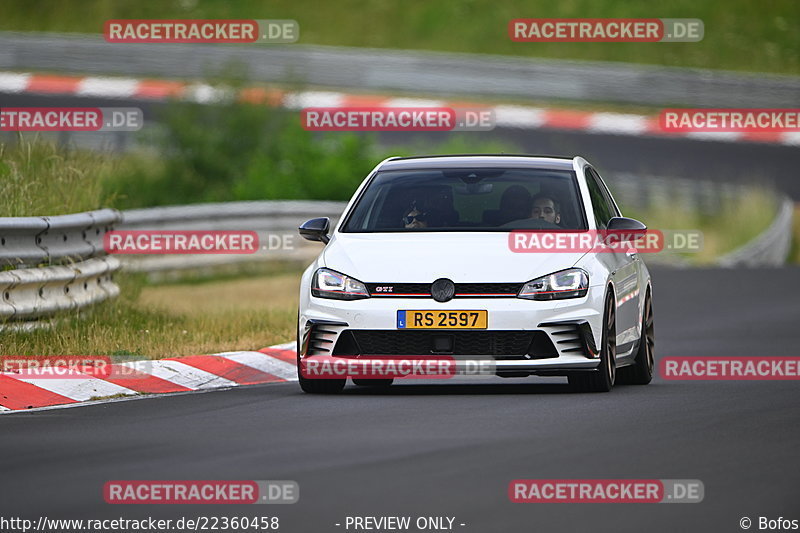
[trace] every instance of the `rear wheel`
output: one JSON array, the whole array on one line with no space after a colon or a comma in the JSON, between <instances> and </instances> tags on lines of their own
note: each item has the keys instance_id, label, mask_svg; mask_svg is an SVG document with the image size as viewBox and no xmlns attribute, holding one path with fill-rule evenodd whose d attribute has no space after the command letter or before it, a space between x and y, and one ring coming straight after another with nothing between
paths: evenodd
<instances>
[{"instance_id":1,"label":"rear wheel","mask_svg":"<svg viewBox=\"0 0 800 533\"><path fill-rule=\"evenodd\" d=\"M651 382L654 368L654 346L655 342L654 331L654 323L651 297L649 291L646 296L642 317L642 333L639 342L634 364L620 369L619 374L619 382L622 384L645 385Z\"/></svg>"},{"instance_id":2,"label":"rear wheel","mask_svg":"<svg viewBox=\"0 0 800 533\"><path fill-rule=\"evenodd\" d=\"M609 392L614 386L616 374L616 338L615 305L613 296L609 295L606 300L603 323L602 342L600 357L600 365L596 371L571 374L568 378L570 384L577 392Z\"/></svg>"}]
</instances>

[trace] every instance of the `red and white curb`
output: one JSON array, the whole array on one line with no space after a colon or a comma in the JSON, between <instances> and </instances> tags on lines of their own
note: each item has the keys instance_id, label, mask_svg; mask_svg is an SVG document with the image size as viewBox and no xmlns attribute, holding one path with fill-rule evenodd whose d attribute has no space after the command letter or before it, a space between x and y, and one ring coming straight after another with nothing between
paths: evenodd
<instances>
[{"instance_id":1,"label":"red and white curb","mask_svg":"<svg viewBox=\"0 0 800 533\"><path fill-rule=\"evenodd\" d=\"M0 373L0 412L7 413L43 408L62 407L107 401L109 397L119 398L170 393L182 393L257 384L296 381L296 353L292 342L255 351L228 352L211 355L128 362L111 366L125 366L124 372L111 372L108 379L85 375L77 371L65 370L66 378L53 378L42 371L26 370L24 377L14 372Z\"/></svg>"},{"instance_id":2,"label":"red and white curb","mask_svg":"<svg viewBox=\"0 0 800 533\"><path fill-rule=\"evenodd\" d=\"M284 107L288 109L302 109L308 107L429 107L480 108L494 111L498 127L526 129L549 129L637 136L649 136L735 142L755 142L800 145L800 132L667 132L660 130L657 116L604 112L593 112L514 105L488 105L484 103L394 97L377 95L350 94L330 91L308 91L294 92L256 87L246 88L234 94L229 90L202 83L189 83L176 81L109 77L96 77L0 72L0 93L12 94L25 93L45 95L68 95L80 97L117 98L151 101L181 99L204 103L220 102L236 96L243 101Z\"/></svg>"}]
</instances>

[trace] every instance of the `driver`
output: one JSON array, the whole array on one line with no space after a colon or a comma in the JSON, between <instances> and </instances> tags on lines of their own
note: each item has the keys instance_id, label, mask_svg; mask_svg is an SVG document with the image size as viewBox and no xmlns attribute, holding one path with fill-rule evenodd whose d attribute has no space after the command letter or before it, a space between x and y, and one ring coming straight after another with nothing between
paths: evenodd
<instances>
[{"instance_id":1,"label":"driver","mask_svg":"<svg viewBox=\"0 0 800 533\"><path fill-rule=\"evenodd\" d=\"M561 220L560 204L551 197L545 194L538 194L533 197L532 204L531 218L548 222L552 224L559 224Z\"/></svg>"},{"instance_id":2,"label":"driver","mask_svg":"<svg viewBox=\"0 0 800 533\"><path fill-rule=\"evenodd\" d=\"M409 207L404 213L402 220L403 226L407 229L430 228L442 228L457 225L458 219L458 214L453 207L452 193L443 187L424 192L424 196L418 196L416 200L412 201Z\"/></svg>"},{"instance_id":3,"label":"driver","mask_svg":"<svg viewBox=\"0 0 800 533\"><path fill-rule=\"evenodd\" d=\"M406 229L428 228L428 214L417 207L417 201L413 201L410 207L406 212L402 219L403 224Z\"/></svg>"}]
</instances>

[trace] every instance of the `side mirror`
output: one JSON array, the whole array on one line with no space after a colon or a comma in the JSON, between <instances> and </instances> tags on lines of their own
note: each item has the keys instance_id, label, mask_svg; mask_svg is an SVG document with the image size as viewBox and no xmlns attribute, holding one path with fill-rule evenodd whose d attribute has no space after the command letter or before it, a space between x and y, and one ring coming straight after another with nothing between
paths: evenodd
<instances>
[{"instance_id":1,"label":"side mirror","mask_svg":"<svg viewBox=\"0 0 800 533\"><path fill-rule=\"evenodd\" d=\"M648 228L645 224L635 219L624 217L612 217L609 221L607 228L610 231L644 231Z\"/></svg>"},{"instance_id":2,"label":"side mirror","mask_svg":"<svg viewBox=\"0 0 800 533\"><path fill-rule=\"evenodd\" d=\"M609 220L606 232L613 235L618 242L628 242L633 241L642 236L646 233L647 227L645 224L635 219L624 217L614 217Z\"/></svg>"},{"instance_id":3,"label":"side mirror","mask_svg":"<svg viewBox=\"0 0 800 533\"><path fill-rule=\"evenodd\" d=\"M319 241L327 244L330 239L328 234L330 223L330 219L326 217L311 219L305 222L298 228L301 236L310 241Z\"/></svg>"}]
</instances>

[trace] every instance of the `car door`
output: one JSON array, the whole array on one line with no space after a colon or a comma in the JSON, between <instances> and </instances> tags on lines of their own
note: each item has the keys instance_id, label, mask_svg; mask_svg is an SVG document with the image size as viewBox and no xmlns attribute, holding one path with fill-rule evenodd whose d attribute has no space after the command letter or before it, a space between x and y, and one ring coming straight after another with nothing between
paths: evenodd
<instances>
[{"instance_id":1,"label":"car door","mask_svg":"<svg viewBox=\"0 0 800 533\"><path fill-rule=\"evenodd\" d=\"M638 338L637 329L638 325L640 288L640 259L634 251L617 250L617 251L600 253L600 260L607 263L610 268L615 289L616 303L617 355L627 353L633 346ZM587 184L595 216L595 222L598 230L605 230L611 217L621 216L619 210L599 175L592 167L587 166L585 170Z\"/></svg>"}]
</instances>

